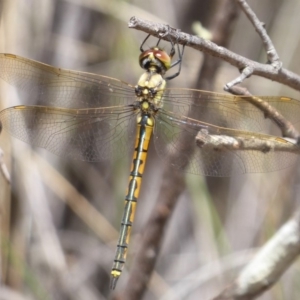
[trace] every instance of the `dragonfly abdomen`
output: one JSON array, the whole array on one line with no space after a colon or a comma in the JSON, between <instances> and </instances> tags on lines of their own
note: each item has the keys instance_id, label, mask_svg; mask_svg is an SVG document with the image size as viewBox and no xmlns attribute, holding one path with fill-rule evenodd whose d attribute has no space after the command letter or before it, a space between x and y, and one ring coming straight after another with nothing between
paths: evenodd
<instances>
[{"instance_id":1,"label":"dragonfly abdomen","mask_svg":"<svg viewBox=\"0 0 300 300\"><path fill-rule=\"evenodd\" d=\"M125 207L121 224L120 234L111 274L111 288L114 289L116 285L117 281L121 274L126 260L128 247L132 225L134 220L137 200L139 196L141 184L148 152L149 144L153 130L154 124L154 118L146 113L138 117L137 129L135 146L129 181L128 188L125 199Z\"/></svg>"}]
</instances>

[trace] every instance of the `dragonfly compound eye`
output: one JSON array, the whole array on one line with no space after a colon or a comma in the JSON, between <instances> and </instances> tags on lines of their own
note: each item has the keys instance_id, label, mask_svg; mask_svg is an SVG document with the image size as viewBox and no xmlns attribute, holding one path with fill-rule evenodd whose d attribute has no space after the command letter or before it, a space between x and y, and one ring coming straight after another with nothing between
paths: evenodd
<instances>
[{"instance_id":1,"label":"dragonfly compound eye","mask_svg":"<svg viewBox=\"0 0 300 300\"><path fill-rule=\"evenodd\" d=\"M157 73L162 74L164 74L171 66L171 58L164 50L157 48L159 47L155 47L141 53L139 60L140 65L143 69L148 70L154 69Z\"/></svg>"}]
</instances>

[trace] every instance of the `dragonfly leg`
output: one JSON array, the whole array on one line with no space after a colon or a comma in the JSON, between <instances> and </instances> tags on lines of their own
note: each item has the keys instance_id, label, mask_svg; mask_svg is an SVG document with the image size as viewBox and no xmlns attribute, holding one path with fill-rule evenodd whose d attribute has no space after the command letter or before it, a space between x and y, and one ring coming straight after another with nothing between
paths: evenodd
<instances>
[{"instance_id":1,"label":"dragonfly leg","mask_svg":"<svg viewBox=\"0 0 300 300\"><path fill-rule=\"evenodd\" d=\"M145 43L151 35L149 34L148 34L142 43L140 47L140 51L142 52L146 51L143 49L143 47ZM159 39L158 44L160 40L161 39Z\"/></svg>"},{"instance_id":2,"label":"dragonfly leg","mask_svg":"<svg viewBox=\"0 0 300 300\"><path fill-rule=\"evenodd\" d=\"M182 60L183 55L184 51L185 45L182 46L182 51L180 51L179 45L177 42L177 48L178 56L179 56L178 60L172 63L170 68L171 68L179 64L179 66L178 71L174 74L170 76L166 77L165 76L165 80L170 80L178 76L179 76L180 72L181 72ZM169 55L170 55L171 59L175 54L175 47L173 42L171 40L172 48Z\"/></svg>"}]
</instances>

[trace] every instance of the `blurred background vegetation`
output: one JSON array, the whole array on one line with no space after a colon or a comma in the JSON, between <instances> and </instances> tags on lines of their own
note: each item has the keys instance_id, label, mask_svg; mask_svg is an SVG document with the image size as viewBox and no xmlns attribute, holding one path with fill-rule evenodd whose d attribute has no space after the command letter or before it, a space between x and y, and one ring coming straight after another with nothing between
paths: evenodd
<instances>
[{"instance_id":1,"label":"blurred background vegetation","mask_svg":"<svg viewBox=\"0 0 300 300\"><path fill-rule=\"evenodd\" d=\"M89 163L61 159L41 149L32 149L27 145L10 137L5 131L1 133L0 144L5 154L5 161L12 175L12 187L0 176L1 269L0 299L107 299L109 295L109 276L114 254L121 217L131 158L124 152L124 158L113 162ZM186 188L168 225L155 273L144 299L175 299L170 292L179 290L183 293L181 299L209 299L223 289L256 252L289 217L300 203L299 169L297 165L289 169L267 174L251 174L229 178L208 178L190 175L186 176ZM194 30L199 22L205 27L211 26L211 17L221 2L214 0L117 1L113 0L0 0L0 52L15 54L56 66L110 76L135 84L141 72L138 62L139 48L146 35L142 32L128 29L127 23L132 16L168 24L183 31L195 34ZM296 0L249 0L248 2L266 26L285 68L299 74L299 26L300 2ZM135 222L126 269L116 288L121 291L127 284L127 275L139 244L140 236L150 214L160 186L162 171L161 161L151 145ZM240 13L235 24L228 48L246 57L264 63L266 58L260 39L246 17ZM299 282L300 262L294 264L276 285L259 299L299 299L300 287ZM203 54L186 47L181 75L169 84L178 87L197 88L203 59ZM258 77L251 77L245 84L251 93L261 95L284 95L300 99L298 92L274 82ZM218 71L212 90L221 92L224 85L238 75L238 70L223 62ZM23 103L13 92L8 92L8 86L1 81L0 109Z\"/></svg>"}]
</instances>

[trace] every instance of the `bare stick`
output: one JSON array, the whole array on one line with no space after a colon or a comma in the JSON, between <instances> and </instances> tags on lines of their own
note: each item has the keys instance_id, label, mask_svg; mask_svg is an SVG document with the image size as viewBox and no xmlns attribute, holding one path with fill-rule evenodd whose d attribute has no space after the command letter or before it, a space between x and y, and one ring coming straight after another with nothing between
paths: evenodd
<instances>
[{"instance_id":1,"label":"bare stick","mask_svg":"<svg viewBox=\"0 0 300 300\"><path fill-rule=\"evenodd\" d=\"M11 180L9 172L6 165L5 164L3 160L4 154L2 149L0 147L0 169L3 176L9 185L10 183L11 185Z\"/></svg>"},{"instance_id":2,"label":"bare stick","mask_svg":"<svg viewBox=\"0 0 300 300\"><path fill-rule=\"evenodd\" d=\"M282 151L300 154L300 147L287 140L286 143L282 142L271 141L267 140L257 139L254 137L250 138L238 137L232 137L225 135L209 135L210 139L205 138L204 140L200 131L196 137L196 142L199 148L211 148L216 151L229 150L233 151L242 150L248 151L251 150L259 151L265 153L272 151L276 152L278 151Z\"/></svg>"},{"instance_id":3,"label":"bare stick","mask_svg":"<svg viewBox=\"0 0 300 300\"><path fill-rule=\"evenodd\" d=\"M232 86L228 91L235 95L239 95L243 96L242 99L244 99L248 101L258 108L262 111L264 112L265 117L270 119L276 123L276 125L280 128L283 137L286 137L294 139L299 143L299 133L295 128L292 123L287 120L282 114L268 103L267 102L260 99L259 96L254 96L245 88L234 86Z\"/></svg>"},{"instance_id":4,"label":"bare stick","mask_svg":"<svg viewBox=\"0 0 300 300\"><path fill-rule=\"evenodd\" d=\"M225 85L225 90L232 93L232 94L249 96L251 97L245 97L247 100L264 112L266 117L269 118L275 122L281 130L284 137L288 137L299 140L299 134L292 124L287 120L275 109L267 103L255 96L252 96L246 89L242 89L234 86L241 83L245 79L253 74L253 69L250 67L246 67L237 78L233 80ZM253 25L255 29L261 38L265 49L267 53L268 59L274 68L274 70L281 70L282 64L279 59L277 52L261 21L257 17L245 0L236 0L237 4L239 5Z\"/></svg>"},{"instance_id":5,"label":"bare stick","mask_svg":"<svg viewBox=\"0 0 300 300\"><path fill-rule=\"evenodd\" d=\"M248 67L252 68L253 72L253 75L257 75L283 84L300 91L300 76L286 69L275 70L272 65L264 64L259 63L244 57L233 52L210 41L170 28L170 26L164 24L156 23L140 19L136 17L132 17L129 22L128 26L145 32L162 39L169 41L170 38L180 44L186 45L202 52L219 58L242 70ZM168 35L164 35L167 31Z\"/></svg>"},{"instance_id":6,"label":"bare stick","mask_svg":"<svg viewBox=\"0 0 300 300\"><path fill-rule=\"evenodd\" d=\"M298 211L293 218L286 222L267 244L260 250L252 261L243 270L233 284L228 287L218 296L213 300L253 299L271 287L290 266L300 254L300 212Z\"/></svg>"},{"instance_id":7,"label":"bare stick","mask_svg":"<svg viewBox=\"0 0 300 300\"><path fill-rule=\"evenodd\" d=\"M250 7L245 0L236 0L237 3L241 8L250 21L253 25L256 31L260 36L267 54L268 59L268 63L272 66L275 72L279 72L282 67L282 63L280 60L276 50L271 40L266 31L263 23L259 20L254 12ZM224 90L229 91L232 86L242 83L244 80L252 75L254 71L251 66L247 66L242 70L241 74L235 79L225 85Z\"/></svg>"},{"instance_id":8,"label":"bare stick","mask_svg":"<svg viewBox=\"0 0 300 300\"><path fill-rule=\"evenodd\" d=\"M282 66L282 62L280 60L276 50L271 40L266 31L263 23L259 20L254 12L245 0L236 0L237 3L241 8L253 25L255 29L261 38L262 41L267 54L269 64L270 62L274 69L276 71L280 70Z\"/></svg>"},{"instance_id":9,"label":"bare stick","mask_svg":"<svg viewBox=\"0 0 300 300\"><path fill-rule=\"evenodd\" d=\"M247 78L248 78L252 75L254 71L252 67L248 66L243 69L240 75L233 80L228 83L225 84L224 89L226 91L231 92L230 89L236 85L240 84L241 83Z\"/></svg>"}]
</instances>

